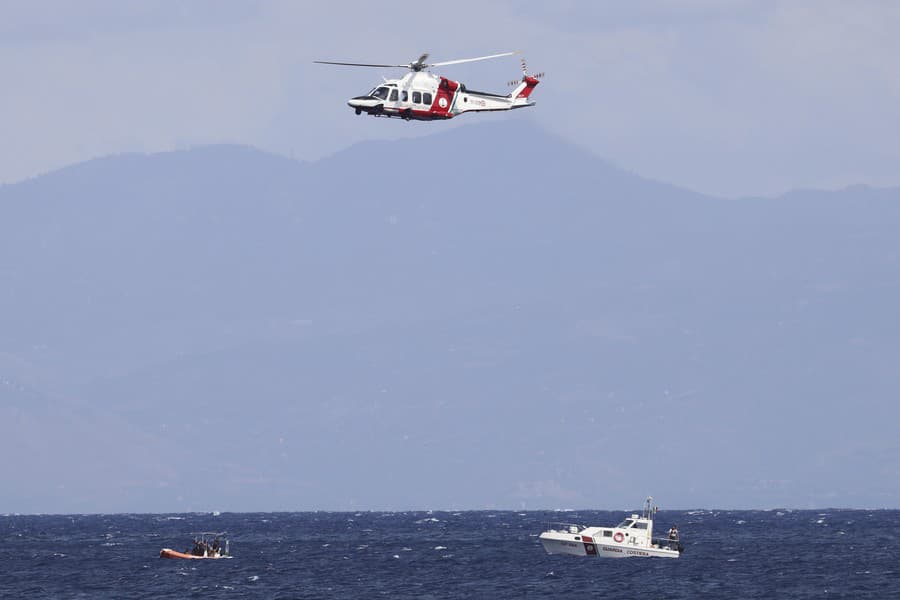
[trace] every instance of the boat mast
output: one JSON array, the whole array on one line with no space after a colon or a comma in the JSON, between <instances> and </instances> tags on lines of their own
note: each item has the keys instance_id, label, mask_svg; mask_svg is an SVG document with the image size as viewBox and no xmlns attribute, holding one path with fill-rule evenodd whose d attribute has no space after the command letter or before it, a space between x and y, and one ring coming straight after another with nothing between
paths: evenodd
<instances>
[{"instance_id":1,"label":"boat mast","mask_svg":"<svg viewBox=\"0 0 900 600\"><path fill-rule=\"evenodd\" d=\"M648 521L647 536L649 543L652 543L653 529L653 519L654 515L653 500L652 496L648 496L645 504L643 517Z\"/></svg>"},{"instance_id":2,"label":"boat mast","mask_svg":"<svg viewBox=\"0 0 900 600\"><path fill-rule=\"evenodd\" d=\"M648 496L645 505L643 512L643 518L653 521L653 517L652 496Z\"/></svg>"}]
</instances>

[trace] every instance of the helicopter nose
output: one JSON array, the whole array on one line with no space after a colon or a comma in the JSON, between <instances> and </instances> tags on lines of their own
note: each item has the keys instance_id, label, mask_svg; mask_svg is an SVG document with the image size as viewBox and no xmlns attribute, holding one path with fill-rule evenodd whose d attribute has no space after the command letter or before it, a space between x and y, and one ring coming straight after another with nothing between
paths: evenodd
<instances>
[{"instance_id":1,"label":"helicopter nose","mask_svg":"<svg viewBox=\"0 0 900 600\"><path fill-rule=\"evenodd\" d=\"M376 103L372 101L376 100L369 96L358 96L348 100L347 104L352 108L360 109L372 107Z\"/></svg>"}]
</instances>

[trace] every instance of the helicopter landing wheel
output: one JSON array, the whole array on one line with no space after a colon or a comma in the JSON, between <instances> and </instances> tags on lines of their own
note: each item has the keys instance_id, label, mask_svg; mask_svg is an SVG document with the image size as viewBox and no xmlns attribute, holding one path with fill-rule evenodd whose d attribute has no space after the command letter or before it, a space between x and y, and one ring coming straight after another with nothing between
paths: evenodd
<instances>
[{"instance_id":1,"label":"helicopter landing wheel","mask_svg":"<svg viewBox=\"0 0 900 600\"><path fill-rule=\"evenodd\" d=\"M361 109L357 108L355 110L355 114L358 115L362 114L361 113Z\"/></svg>"}]
</instances>

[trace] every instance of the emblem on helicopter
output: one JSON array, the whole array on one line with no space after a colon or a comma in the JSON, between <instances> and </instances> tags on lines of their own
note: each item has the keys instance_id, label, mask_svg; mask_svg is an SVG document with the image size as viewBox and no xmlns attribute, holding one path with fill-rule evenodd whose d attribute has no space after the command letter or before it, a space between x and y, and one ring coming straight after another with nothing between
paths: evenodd
<instances>
[{"instance_id":1,"label":"emblem on helicopter","mask_svg":"<svg viewBox=\"0 0 900 600\"><path fill-rule=\"evenodd\" d=\"M317 61L313 62L320 64L382 68L407 68L410 72L398 79L386 79L366 94L352 98L347 103L358 115L365 113L373 116L396 117L408 120L445 120L466 112L501 111L529 107L536 104L528 99L544 73L528 74L524 59L521 60L522 78L508 83L515 88L507 95L470 90L460 82L430 73L427 68L438 67L510 56L513 52L427 64L428 53L424 53L415 61L405 65Z\"/></svg>"}]
</instances>

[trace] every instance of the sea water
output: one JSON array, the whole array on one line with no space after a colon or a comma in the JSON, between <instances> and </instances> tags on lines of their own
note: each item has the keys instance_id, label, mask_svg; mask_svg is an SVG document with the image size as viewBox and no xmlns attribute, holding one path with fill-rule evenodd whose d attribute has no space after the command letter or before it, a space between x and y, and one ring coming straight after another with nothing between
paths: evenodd
<instances>
[{"instance_id":1,"label":"sea water","mask_svg":"<svg viewBox=\"0 0 900 600\"><path fill-rule=\"evenodd\" d=\"M615 559L546 555L537 537L549 522L563 521L587 525L614 525L627 515L623 512L587 511L558 513L541 511L237 513L160 515L156 514L0 516L0 598L521 598L900 598L900 510L768 511L661 511L656 518L657 535L677 523L686 550L680 559ZM162 547L186 550L195 531L227 531L233 558L225 560L170 560L157 558Z\"/></svg>"}]
</instances>

